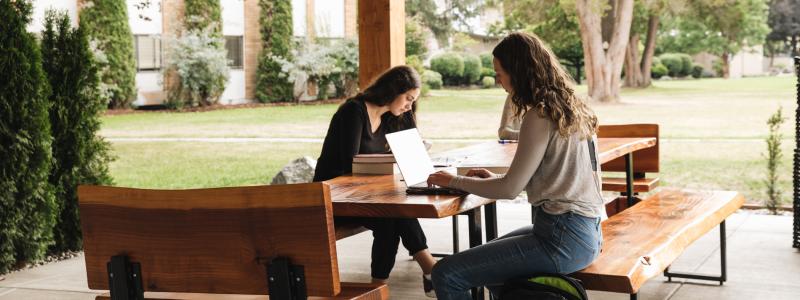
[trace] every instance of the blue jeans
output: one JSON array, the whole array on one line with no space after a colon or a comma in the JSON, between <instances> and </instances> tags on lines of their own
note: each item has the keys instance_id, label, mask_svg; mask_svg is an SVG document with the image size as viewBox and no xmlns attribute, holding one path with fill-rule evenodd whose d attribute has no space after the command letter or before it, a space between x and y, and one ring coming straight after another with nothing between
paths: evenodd
<instances>
[{"instance_id":1,"label":"blue jeans","mask_svg":"<svg viewBox=\"0 0 800 300\"><path fill-rule=\"evenodd\" d=\"M589 218L569 212L561 215L551 215L540 209L536 209L534 225L525 226L485 244L453 255L440 260L435 266L432 273L432 279L437 298L441 300L458 299L471 299L469 289L473 287L482 286L499 285L508 280L540 272L568 274L581 270L593 262L599 256L602 240L602 235L600 227L600 218Z\"/></svg>"}]
</instances>

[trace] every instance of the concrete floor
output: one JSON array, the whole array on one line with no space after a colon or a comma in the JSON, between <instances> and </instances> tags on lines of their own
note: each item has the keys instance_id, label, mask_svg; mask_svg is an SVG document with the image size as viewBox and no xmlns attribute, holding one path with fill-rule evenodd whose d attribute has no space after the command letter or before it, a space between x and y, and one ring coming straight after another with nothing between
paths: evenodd
<instances>
[{"instance_id":1,"label":"concrete floor","mask_svg":"<svg viewBox=\"0 0 800 300\"><path fill-rule=\"evenodd\" d=\"M795 299L800 299L800 251L791 248L792 219L788 216L773 216L757 214L751 211L740 211L727 220L728 252L728 281L722 286L712 283L682 280L675 282L666 282L666 278L657 277L650 280L640 289L639 299ZM11 299L92 299L101 292L87 289L83 256L5 275L5 280L0 281L0 300ZM368 232L336 242L342 281L355 282L369 282L369 256L372 237ZM718 274L720 266L718 232L716 229L694 243L673 265L672 270ZM402 249L398 254L397 262L389 281L390 292L393 299L425 299L421 286L421 271ZM451 252L451 222L449 218L438 220L421 220L429 240L429 245L434 252ZM506 233L529 222L530 214L527 204L500 203L498 207L500 234ZM628 299L628 295L589 291L590 299ZM466 219L461 221L462 247L466 247Z\"/></svg>"}]
</instances>

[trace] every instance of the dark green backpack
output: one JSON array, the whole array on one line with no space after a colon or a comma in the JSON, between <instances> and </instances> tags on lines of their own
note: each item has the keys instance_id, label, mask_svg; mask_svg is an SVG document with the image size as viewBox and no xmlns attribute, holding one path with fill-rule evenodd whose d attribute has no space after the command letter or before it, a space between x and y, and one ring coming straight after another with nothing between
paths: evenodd
<instances>
[{"instance_id":1,"label":"dark green backpack","mask_svg":"<svg viewBox=\"0 0 800 300\"><path fill-rule=\"evenodd\" d=\"M524 278L514 279L505 283L498 296L499 300L585 300L589 299L586 292L579 280L560 274L544 273L540 273Z\"/></svg>"}]
</instances>

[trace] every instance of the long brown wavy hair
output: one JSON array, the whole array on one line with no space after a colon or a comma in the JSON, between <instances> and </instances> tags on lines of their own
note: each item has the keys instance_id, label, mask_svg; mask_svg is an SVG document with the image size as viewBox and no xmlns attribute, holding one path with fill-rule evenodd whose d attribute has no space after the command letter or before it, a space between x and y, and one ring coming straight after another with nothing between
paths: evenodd
<instances>
[{"instance_id":1,"label":"long brown wavy hair","mask_svg":"<svg viewBox=\"0 0 800 300\"><path fill-rule=\"evenodd\" d=\"M509 75L513 91L511 97L516 117L520 117L534 108L540 117L546 118L557 124L559 134L563 137L567 137L576 132L583 138L588 138L595 134L598 122L597 117L584 101L575 95L573 80L563 69L558 59L546 45L535 35L524 33L512 33L503 39L494 49L492 53L502 67Z\"/></svg>"}]
</instances>

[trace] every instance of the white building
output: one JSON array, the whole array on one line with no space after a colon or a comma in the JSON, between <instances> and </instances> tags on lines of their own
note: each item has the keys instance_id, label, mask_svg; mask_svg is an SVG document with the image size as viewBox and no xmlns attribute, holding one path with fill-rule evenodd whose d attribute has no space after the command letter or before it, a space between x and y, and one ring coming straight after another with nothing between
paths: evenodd
<instances>
[{"instance_id":1,"label":"white building","mask_svg":"<svg viewBox=\"0 0 800 300\"><path fill-rule=\"evenodd\" d=\"M133 36L137 72L136 76L137 98L133 105L150 105L163 103L165 94L162 84L162 36L172 31L171 26L177 22L177 16L182 16L183 0L127 0L128 20ZM219 103L230 104L250 102L254 99L255 83L255 72L260 44L260 37L258 19L258 0L220 0L222 13L222 27L231 72L224 92ZM293 24L294 35L298 37L345 38L356 38L356 0L292 0ZM33 20L28 27L29 32L41 32L43 28L45 9L65 9L76 27L81 0L34 0Z\"/></svg>"}]
</instances>

